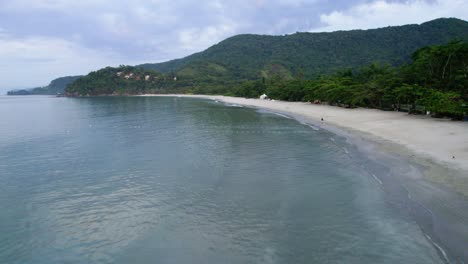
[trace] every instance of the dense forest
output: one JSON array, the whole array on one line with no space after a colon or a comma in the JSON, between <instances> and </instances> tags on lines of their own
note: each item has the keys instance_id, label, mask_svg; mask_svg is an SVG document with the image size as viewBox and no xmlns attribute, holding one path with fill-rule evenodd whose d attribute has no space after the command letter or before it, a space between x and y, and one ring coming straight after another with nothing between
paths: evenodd
<instances>
[{"instance_id":1,"label":"dense forest","mask_svg":"<svg viewBox=\"0 0 468 264\"><path fill-rule=\"evenodd\" d=\"M178 93L221 94L248 97L257 97L265 92L270 98L293 101L324 102L345 107L367 107L388 110L401 110L418 113L430 112L436 116L440 115L461 118L466 114L468 76L468 22L456 19L438 19L419 25L411 25L370 30L358 30L327 33L301 33L285 36L240 35L226 40L204 51L185 58L164 63L135 66L108 67L91 73L73 82L66 90L67 96L119 95L150 93Z\"/></svg>"},{"instance_id":2,"label":"dense forest","mask_svg":"<svg viewBox=\"0 0 468 264\"><path fill-rule=\"evenodd\" d=\"M269 78L279 72L286 77L292 77L300 74L307 78L314 78L320 75L334 73L339 70L347 68L359 68L375 62L396 66L411 62L411 54L420 48L425 46L445 44L454 39L468 41L468 22L457 19L437 19L418 25L395 26L368 30L341 31L326 33L298 33L281 36L253 35L238 35L227 39L203 51L181 59L155 64L145 64L138 66L164 73L172 73L188 79L192 79L195 87L201 86L210 87L222 83L226 80L249 80L261 77ZM197 79L192 76L204 76L204 79Z\"/></svg>"},{"instance_id":3,"label":"dense forest","mask_svg":"<svg viewBox=\"0 0 468 264\"><path fill-rule=\"evenodd\" d=\"M223 85L210 87L194 87L191 79L184 78L184 75L165 74L137 67L123 66L116 68L107 67L77 80L68 87L66 91L68 95L80 96L85 95L117 95L151 93L212 93L255 98L265 93L271 98L290 101L307 101L319 103L323 102L344 107L366 107L387 110L401 110L416 113L424 113L429 110L434 116L448 116L459 119L466 115L468 98L468 43L463 41L453 41L448 44L424 47L414 52L411 58L411 63L395 66L384 64L373 63L360 68L340 70L333 74L307 78L300 72L293 76L288 75L278 71L268 77L260 77L255 80L247 80L242 82L225 80ZM214 76L219 69L212 65L208 65L206 71L211 71ZM202 80L211 76L198 76L191 72L193 77Z\"/></svg>"},{"instance_id":4,"label":"dense forest","mask_svg":"<svg viewBox=\"0 0 468 264\"><path fill-rule=\"evenodd\" d=\"M305 79L301 74L292 79L286 79L278 75L271 78L246 82L234 90L234 95L244 97L257 97L265 92L271 98L290 101L326 102L330 104L346 107L366 107L387 110L402 110L417 113L431 112L436 116L448 116L459 119L468 114L468 42L454 41L445 45L431 46L420 49L413 54L411 63L396 67L387 64L381 65L375 63L355 70L351 69L338 71L337 73L312 79Z\"/></svg>"},{"instance_id":5,"label":"dense forest","mask_svg":"<svg viewBox=\"0 0 468 264\"><path fill-rule=\"evenodd\" d=\"M70 96L97 95L126 95L148 93L168 93L177 87L177 77L166 74L159 73L155 71L129 66L122 65L118 68L108 67L89 73L88 75L78 79L66 88L66 94Z\"/></svg>"},{"instance_id":6,"label":"dense forest","mask_svg":"<svg viewBox=\"0 0 468 264\"><path fill-rule=\"evenodd\" d=\"M65 91L66 87L76 80L82 76L68 76L66 77L62 77L52 80L49 85L42 87L33 88L29 89L14 90L10 91L7 92L7 95L52 95L63 94Z\"/></svg>"}]
</instances>

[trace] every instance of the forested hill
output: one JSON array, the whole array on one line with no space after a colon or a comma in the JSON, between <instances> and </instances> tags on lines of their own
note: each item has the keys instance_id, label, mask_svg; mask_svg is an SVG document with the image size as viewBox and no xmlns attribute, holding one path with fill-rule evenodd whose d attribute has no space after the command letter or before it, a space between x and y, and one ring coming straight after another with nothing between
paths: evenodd
<instances>
[{"instance_id":1,"label":"forested hill","mask_svg":"<svg viewBox=\"0 0 468 264\"><path fill-rule=\"evenodd\" d=\"M42 87L33 88L29 89L14 90L7 92L7 95L52 95L63 94L68 85L69 85L76 80L83 76L65 76L67 77L62 77L52 80L49 85Z\"/></svg>"},{"instance_id":2,"label":"forested hill","mask_svg":"<svg viewBox=\"0 0 468 264\"><path fill-rule=\"evenodd\" d=\"M398 65L409 62L411 54L419 48L430 45L444 44L454 39L468 40L468 22L453 18L441 18L418 25L395 26L377 29L365 30L340 31L328 33L299 33L282 36L250 35L238 35L225 40L203 51L184 58L161 63L138 65L142 68L191 77L203 75L214 82L220 79L228 78L232 80L253 79L279 73L284 77L302 75L307 78L311 78L321 74L328 74L340 69L361 67L376 62Z\"/></svg>"}]
</instances>

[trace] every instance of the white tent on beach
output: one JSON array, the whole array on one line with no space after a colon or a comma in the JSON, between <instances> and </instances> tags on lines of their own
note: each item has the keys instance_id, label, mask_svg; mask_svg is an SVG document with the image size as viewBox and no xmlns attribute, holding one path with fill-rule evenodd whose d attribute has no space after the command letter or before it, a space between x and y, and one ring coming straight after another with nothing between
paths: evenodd
<instances>
[{"instance_id":1,"label":"white tent on beach","mask_svg":"<svg viewBox=\"0 0 468 264\"><path fill-rule=\"evenodd\" d=\"M259 98L262 100L268 99L268 96L266 94L262 94Z\"/></svg>"}]
</instances>

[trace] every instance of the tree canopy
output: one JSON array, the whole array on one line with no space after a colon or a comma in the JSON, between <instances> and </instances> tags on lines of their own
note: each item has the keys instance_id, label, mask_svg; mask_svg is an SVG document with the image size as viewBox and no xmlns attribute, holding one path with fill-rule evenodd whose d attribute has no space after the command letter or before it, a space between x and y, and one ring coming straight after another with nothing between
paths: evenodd
<instances>
[{"instance_id":1,"label":"tree canopy","mask_svg":"<svg viewBox=\"0 0 468 264\"><path fill-rule=\"evenodd\" d=\"M113 95L155 93L180 93L221 94L255 98L265 93L271 98L290 101L320 101L344 107L366 107L387 110L403 110L411 112L420 112L429 111L434 114L460 118L467 113L466 107L468 100L468 43L463 41L452 41L447 44L424 47L414 52L412 56L412 62L398 67L387 64L373 63L363 67L341 70L329 75L323 75L313 78L307 78L300 72L294 76L284 73L283 69L272 67L269 74L253 80L245 79L235 79L226 73L226 69L215 64L199 63L196 68L186 68L176 73L163 73L132 66L109 67L93 72L69 85L66 91L68 95Z\"/></svg>"}]
</instances>

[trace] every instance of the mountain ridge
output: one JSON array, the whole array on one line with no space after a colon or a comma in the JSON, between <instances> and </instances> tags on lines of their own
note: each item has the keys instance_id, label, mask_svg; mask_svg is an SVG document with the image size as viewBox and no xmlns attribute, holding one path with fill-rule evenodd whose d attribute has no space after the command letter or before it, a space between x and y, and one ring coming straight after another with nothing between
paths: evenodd
<instances>
[{"instance_id":1,"label":"mountain ridge","mask_svg":"<svg viewBox=\"0 0 468 264\"><path fill-rule=\"evenodd\" d=\"M341 69L360 67L374 62L387 63L393 65L400 65L409 61L412 53L423 46L443 44L455 39L468 40L468 22L457 18L440 18L419 24L414 24L399 26L391 26L375 29L326 32L299 32L288 35L270 35L242 34L230 37L214 45L203 51L181 58L160 63L147 63L136 66L146 69L159 71L165 73L175 73L188 67L203 63L215 64L226 69L225 76L243 79L252 79L264 76L263 72L272 65L277 65L287 71L291 75L296 75L301 73L310 78L323 74L329 74Z\"/></svg>"},{"instance_id":2,"label":"mountain ridge","mask_svg":"<svg viewBox=\"0 0 468 264\"><path fill-rule=\"evenodd\" d=\"M83 76L79 75L77 76L66 76L57 78L52 80L47 86L25 89L21 89L11 90L7 92L7 95L52 95L63 94L68 86L76 80Z\"/></svg>"}]
</instances>

